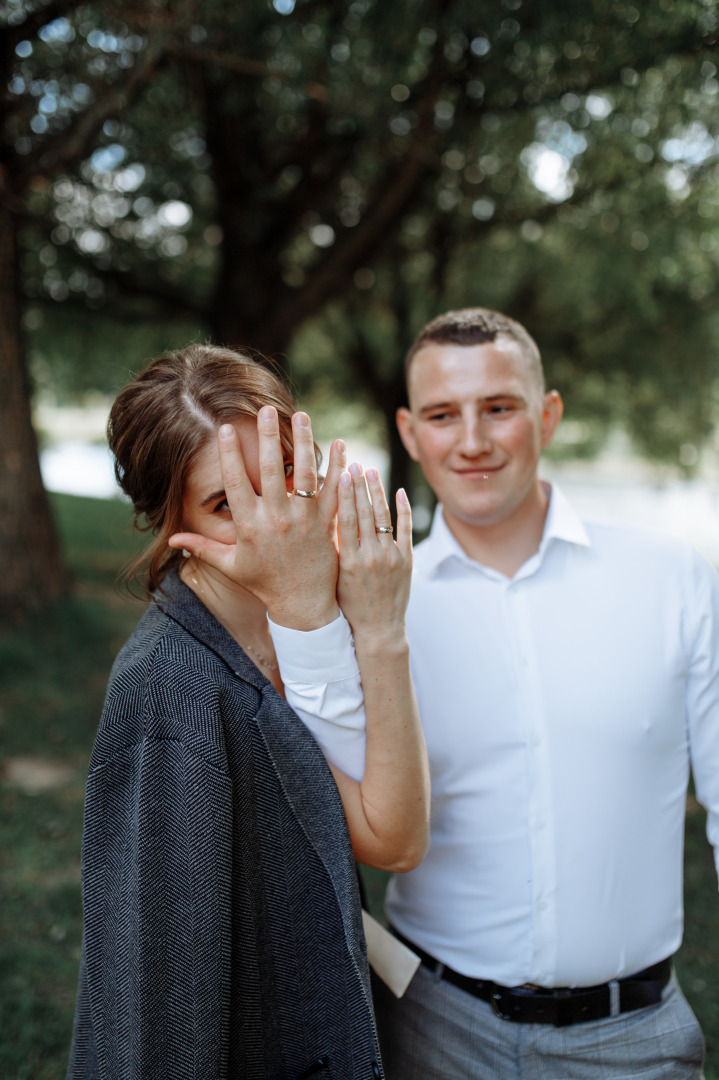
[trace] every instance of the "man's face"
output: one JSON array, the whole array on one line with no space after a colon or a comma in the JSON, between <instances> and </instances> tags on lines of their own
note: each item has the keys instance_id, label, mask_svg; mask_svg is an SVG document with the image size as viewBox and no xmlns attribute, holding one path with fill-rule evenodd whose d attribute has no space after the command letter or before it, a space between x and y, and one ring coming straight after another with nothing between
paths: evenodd
<instances>
[{"instance_id":1,"label":"man's face","mask_svg":"<svg viewBox=\"0 0 719 1080\"><path fill-rule=\"evenodd\" d=\"M544 395L536 373L512 338L500 336L494 342L471 346L428 343L414 357L410 368L408 384L410 408L398 410L397 420L402 440L411 457L419 462L451 525L452 518L475 527L488 527L509 521L539 496L537 469L541 449L549 444L562 412L561 398L555 391Z\"/></svg>"}]
</instances>

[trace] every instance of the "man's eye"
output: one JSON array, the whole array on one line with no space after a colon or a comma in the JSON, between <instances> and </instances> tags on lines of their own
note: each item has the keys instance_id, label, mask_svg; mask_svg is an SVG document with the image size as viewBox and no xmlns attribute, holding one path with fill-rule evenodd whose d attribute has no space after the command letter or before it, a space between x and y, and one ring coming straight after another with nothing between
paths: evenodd
<instances>
[{"instance_id":1,"label":"man's eye","mask_svg":"<svg viewBox=\"0 0 719 1080\"><path fill-rule=\"evenodd\" d=\"M293 476L294 467L292 462L284 462L284 473L286 478Z\"/></svg>"}]
</instances>

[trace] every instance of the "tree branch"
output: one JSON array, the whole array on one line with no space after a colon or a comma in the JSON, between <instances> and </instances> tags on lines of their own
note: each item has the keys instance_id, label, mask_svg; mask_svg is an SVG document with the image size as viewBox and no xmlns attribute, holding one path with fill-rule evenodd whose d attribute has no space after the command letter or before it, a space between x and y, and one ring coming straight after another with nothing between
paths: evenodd
<instances>
[{"instance_id":1,"label":"tree branch","mask_svg":"<svg viewBox=\"0 0 719 1080\"><path fill-rule=\"evenodd\" d=\"M27 178L36 172L47 174L80 157L94 133L108 117L121 111L137 91L146 83L161 59L165 44L164 35L158 35L155 41L149 43L140 63L136 64L125 79L108 87L106 93L98 98L65 129L39 147L37 153L29 156L21 171Z\"/></svg>"},{"instance_id":2,"label":"tree branch","mask_svg":"<svg viewBox=\"0 0 719 1080\"><path fill-rule=\"evenodd\" d=\"M203 65L208 65L212 68L220 68L240 74L262 78L272 76L282 79L287 77L284 73L275 71L269 68L265 62L237 56L231 53L206 46L189 44L175 41L167 45L166 50L169 55Z\"/></svg>"},{"instance_id":3,"label":"tree branch","mask_svg":"<svg viewBox=\"0 0 719 1080\"><path fill-rule=\"evenodd\" d=\"M154 275L152 283L139 279L129 272L116 270L103 271L93 267L92 274L104 282L113 284L122 296L126 297L150 300L171 314L187 314L206 322L210 321L207 308L194 301L189 295L180 292L173 286L164 286ZM108 301L108 307L112 302L111 296Z\"/></svg>"},{"instance_id":4,"label":"tree branch","mask_svg":"<svg viewBox=\"0 0 719 1080\"><path fill-rule=\"evenodd\" d=\"M352 230L348 230L341 242L330 249L330 253L312 274L307 284L293 295L289 294L285 309L278 312L278 323L294 325L315 311L325 302L343 289L352 270L368 259L384 242L392 227L410 203L418 185L422 181L426 167L421 150L413 148L396 171L385 176L384 191L371 209Z\"/></svg>"},{"instance_id":5,"label":"tree branch","mask_svg":"<svg viewBox=\"0 0 719 1080\"><path fill-rule=\"evenodd\" d=\"M286 304L277 313L278 324L290 327L297 324L344 288L352 270L369 258L383 245L392 228L410 204L430 165L435 138L434 123L434 107L443 86L443 41L438 37L431 66L424 83L426 92L418 105L419 120L403 159L395 166L388 169L375 185L377 196L357 225L345 231L343 237L310 272L307 284L299 290L286 293Z\"/></svg>"},{"instance_id":6,"label":"tree branch","mask_svg":"<svg viewBox=\"0 0 719 1080\"><path fill-rule=\"evenodd\" d=\"M43 27L57 18L71 13L86 0L52 0L46 5L31 12L19 23L8 24L0 29L0 52L4 55L13 52L19 42L33 36Z\"/></svg>"}]
</instances>

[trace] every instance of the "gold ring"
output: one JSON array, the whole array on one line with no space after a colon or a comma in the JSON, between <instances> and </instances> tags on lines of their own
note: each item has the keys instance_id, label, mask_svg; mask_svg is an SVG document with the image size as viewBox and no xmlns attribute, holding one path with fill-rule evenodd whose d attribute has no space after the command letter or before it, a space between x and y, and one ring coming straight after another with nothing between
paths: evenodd
<instances>
[{"instance_id":1,"label":"gold ring","mask_svg":"<svg viewBox=\"0 0 719 1080\"><path fill-rule=\"evenodd\" d=\"M381 534L393 534L393 526L377 526L375 529L376 533Z\"/></svg>"},{"instance_id":2,"label":"gold ring","mask_svg":"<svg viewBox=\"0 0 719 1080\"><path fill-rule=\"evenodd\" d=\"M294 488L292 494L304 498L316 498L319 494L319 490L306 490L298 489Z\"/></svg>"}]
</instances>

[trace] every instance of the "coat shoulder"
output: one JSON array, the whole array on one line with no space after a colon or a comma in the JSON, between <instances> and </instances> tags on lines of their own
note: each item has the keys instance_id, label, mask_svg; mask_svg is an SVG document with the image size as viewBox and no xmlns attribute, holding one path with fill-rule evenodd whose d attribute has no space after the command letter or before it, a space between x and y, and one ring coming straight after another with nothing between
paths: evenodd
<instances>
[{"instance_id":1,"label":"coat shoulder","mask_svg":"<svg viewBox=\"0 0 719 1080\"><path fill-rule=\"evenodd\" d=\"M182 742L199 755L214 760L224 744L224 719L256 716L262 697L261 692L220 656L159 607L150 605L118 655L111 671L105 702L91 761L91 771L101 766L116 754L147 738L170 739Z\"/></svg>"}]
</instances>

